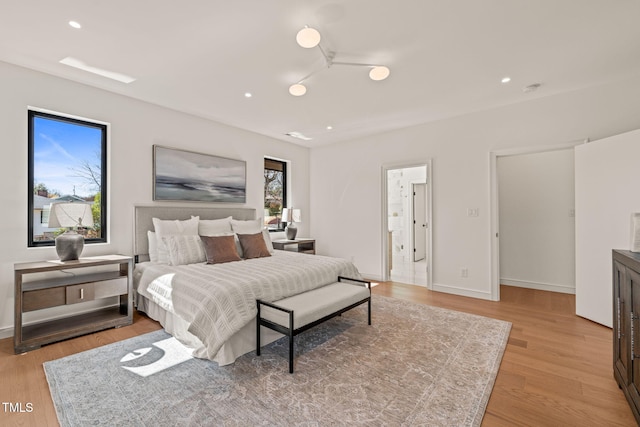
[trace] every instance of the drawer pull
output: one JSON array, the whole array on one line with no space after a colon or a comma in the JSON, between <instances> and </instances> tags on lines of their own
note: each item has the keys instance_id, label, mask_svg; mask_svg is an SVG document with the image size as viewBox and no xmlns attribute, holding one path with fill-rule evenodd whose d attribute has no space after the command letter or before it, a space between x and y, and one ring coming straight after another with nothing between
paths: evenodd
<instances>
[{"instance_id":1,"label":"drawer pull","mask_svg":"<svg viewBox=\"0 0 640 427\"><path fill-rule=\"evenodd\" d=\"M80 299L84 299L84 289L82 288L80 288Z\"/></svg>"}]
</instances>

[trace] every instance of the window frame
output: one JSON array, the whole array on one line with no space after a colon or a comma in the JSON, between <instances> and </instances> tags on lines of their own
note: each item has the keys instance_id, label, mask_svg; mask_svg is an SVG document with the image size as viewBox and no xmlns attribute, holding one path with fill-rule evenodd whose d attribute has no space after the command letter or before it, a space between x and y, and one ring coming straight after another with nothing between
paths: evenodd
<instances>
[{"instance_id":1,"label":"window frame","mask_svg":"<svg viewBox=\"0 0 640 427\"><path fill-rule=\"evenodd\" d=\"M100 184L100 238L85 238L85 244L104 243L108 242L108 210L107 202L108 196L107 189L108 181L107 177L108 171L107 167L109 125L106 123L84 118L81 118L60 113L46 111L34 108L28 108L28 179L27 188L28 208L27 247L46 247L55 245L55 239L38 241L34 240L34 171L35 164L34 160L35 148L35 122L36 118L41 118L95 128L100 130L101 134L100 149L100 165L101 169Z\"/></svg>"},{"instance_id":2,"label":"window frame","mask_svg":"<svg viewBox=\"0 0 640 427\"><path fill-rule=\"evenodd\" d=\"M282 172L283 176L282 183L282 202L281 211L287 206L288 184L287 166L288 166L287 161L265 156L264 159L264 170L271 170L279 172ZM276 228L267 227L268 232L281 232L285 230L285 222L280 221ZM282 171L275 169L267 167L267 162L273 162L278 164L282 167Z\"/></svg>"}]
</instances>

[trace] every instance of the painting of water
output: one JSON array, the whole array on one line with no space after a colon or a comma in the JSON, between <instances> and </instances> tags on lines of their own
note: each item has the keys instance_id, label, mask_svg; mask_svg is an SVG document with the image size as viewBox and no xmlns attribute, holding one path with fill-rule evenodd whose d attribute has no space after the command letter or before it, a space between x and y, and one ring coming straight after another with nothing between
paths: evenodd
<instances>
[{"instance_id":1,"label":"painting of water","mask_svg":"<svg viewBox=\"0 0 640 427\"><path fill-rule=\"evenodd\" d=\"M154 145L153 149L154 167L154 177L153 200L160 201L188 201L234 203L246 203L246 162L217 156Z\"/></svg>"}]
</instances>

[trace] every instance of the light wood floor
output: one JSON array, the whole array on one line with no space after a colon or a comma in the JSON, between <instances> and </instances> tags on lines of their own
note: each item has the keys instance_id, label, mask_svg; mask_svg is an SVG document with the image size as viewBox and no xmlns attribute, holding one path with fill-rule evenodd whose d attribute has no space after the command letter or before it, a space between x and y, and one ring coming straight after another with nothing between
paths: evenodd
<instances>
[{"instance_id":1,"label":"light wood floor","mask_svg":"<svg viewBox=\"0 0 640 427\"><path fill-rule=\"evenodd\" d=\"M513 324L510 337L482 425L487 426L635 426L636 423L623 395L612 377L612 333L610 329L579 317L575 315L575 297L571 295L501 286L501 302L492 302L428 291L420 287L387 282L374 287L374 293L509 321ZM109 330L49 345L22 355L13 355L12 339L0 340L0 402L32 403L33 412L13 413L5 412L4 403L0 408L0 426L58 426L57 419L42 366L43 362L55 359L159 329L157 323L143 316L136 315L132 326Z\"/></svg>"}]
</instances>

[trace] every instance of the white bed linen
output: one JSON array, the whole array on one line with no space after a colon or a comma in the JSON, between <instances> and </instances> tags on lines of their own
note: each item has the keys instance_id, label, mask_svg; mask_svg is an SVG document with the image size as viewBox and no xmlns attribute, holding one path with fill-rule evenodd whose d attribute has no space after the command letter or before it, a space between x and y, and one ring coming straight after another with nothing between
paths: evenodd
<instances>
[{"instance_id":1,"label":"white bed linen","mask_svg":"<svg viewBox=\"0 0 640 427\"><path fill-rule=\"evenodd\" d=\"M281 251L276 251L271 257L260 258L213 265L199 264L171 266L149 262L138 264L134 276L134 284L138 293L169 313L173 313L179 320L173 319L175 336L194 348L194 356L214 360L222 365L233 362L237 356L255 348L255 338L248 337L255 333L256 299L274 301L334 282L339 275L356 278L361 278L353 263L343 259ZM253 346L244 343L237 350L236 340L230 340L235 334L244 335L253 342ZM202 345L180 332L181 328L198 339Z\"/></svg>"},{"instance_id":2,"label":"white bed linen","mask_svg":"<svg viewBox=\"0 0 640 427\"><path fill-rule=\"evenodd\" d=\"M196 337L188 331L188 323L174 313L165 310L149 299L143 297L138 299L138 309L144 312L151 318L157 321L163 326L164 330L176 338L187 347L191 349L192 354L201 353L203 346L202 342ZM222 366L233 363L240 356L256 349L255 317L228 340L222 346L216 355L212 360ZM261 340L262 346L266 345L282 337L282 334L265 327L261 327Z\"/></svg>"}]
</instances>

